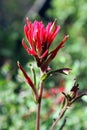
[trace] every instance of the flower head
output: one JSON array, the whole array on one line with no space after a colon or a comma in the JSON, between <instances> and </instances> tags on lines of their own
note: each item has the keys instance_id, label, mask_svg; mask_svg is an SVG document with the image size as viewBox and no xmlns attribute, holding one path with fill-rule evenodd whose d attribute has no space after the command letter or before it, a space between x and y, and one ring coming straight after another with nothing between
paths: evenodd
<instances>
[{"instance_id":1,"label":"flower head","mask_svg":"<svg viewBox=\"0 0 87 130\"><path fill-rule=\"evenodd\" d=\"M51 45L53 41L58 33L60 29L60 28L59 24L57 27L56 24L56 20L52 23L53 22L49 22L47 26L45 28L43 23L41 20L40 22L36 20L35 20L33 24L27 17L26 19L26 23L24 27L24 32L27 40L29 44L29 45L28 47L24 41L24 39L22 40L22 44L25 49L29 55L31 55L35 57L38 67L40 67L42 71L46 71L48 67L48 66L51 61L56 55L59 49L63 47L63 45L67 39L68 37L68 35L66 36L65 37L59 45L51 52L49 52L49 48Z\"/></svg>"}]
</instances>

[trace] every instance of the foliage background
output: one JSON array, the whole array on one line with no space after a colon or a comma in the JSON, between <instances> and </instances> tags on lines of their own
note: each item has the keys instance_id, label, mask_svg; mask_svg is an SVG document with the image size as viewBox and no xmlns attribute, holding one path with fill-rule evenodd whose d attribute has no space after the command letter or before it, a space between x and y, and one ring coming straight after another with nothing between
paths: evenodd
<instances>
[{"instance_id":1,"label":"foliage background","mask_svg":"<svg viewBox=\"0 0 87 130\"><path fill-rule=\"evenodd\" d=\"M21 63L29 73L30 76L32 77L29 65L30 63L34 63L32 57L27 55L21 44L21 41L24 36L23 32L23 28L25 21L26 14L33 22L36 19L44 21L45 25L50 21L52 21L57 17L57 24L61 24L61 30L54 42L51 49L53 49L65 35L65 34L69 34L70 36L69 40L66 42L65 47L61 50L53 61L50 65L53 69L57 68L68 67L72 68L70 75L66 77L67 76L58 75L47 80L45 84L45 91L49 91L51 87L57 88L63 86L65 87L66 91L69 91L73 84L74 77L76 78L80 86L81 92L83 89L87 89L87 52L86 54L87 48L87 14L86 16L87 10L87 0L80 0L79 2L75 0L55 0L44 1L42 5L35 4L36 0L11 0L7 1L3 0L0 0L0 130L35 130L35 114L36 106L34 102L31 89L25 84L23 76L18 69L16 63L18 59ZM83 98L74 104L66 114L67 118L66 126L62 129L67 130L87 130L87 97L84 96ZM42 102L42 110L41 114L42 124L41 130L49 129L51 124L56 117L59 111L61 105L56 103L55 99L58 99L59 94L46 99L44 98ZM52 109L53 113L46 117L47 113ZM58 130L58 128L62 122L60 120L59 124L55 130ZM37 72L39 71L35 65L35 67ZM39 73L38 76L39 78Z\"/></svg>"}]
</instances>

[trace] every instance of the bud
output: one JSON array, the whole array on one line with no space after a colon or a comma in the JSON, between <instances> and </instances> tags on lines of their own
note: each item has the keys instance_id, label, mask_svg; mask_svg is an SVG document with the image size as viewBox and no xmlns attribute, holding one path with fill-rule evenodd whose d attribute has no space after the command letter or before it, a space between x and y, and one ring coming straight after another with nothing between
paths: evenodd
<instances>
[{"instance_id":1,"label":"bud","mask_svg":"<svg viewBox=\"0 0 87 130\"><path fill-rule=\"evenodd\" d=\"M71 90L67 95L67 96L69 99L70 100L74 99L74 97L75 99L78 93L79 88L79 84L75 83L77 82L75 81L74 85Z\"/></svg>"}]
</instances>

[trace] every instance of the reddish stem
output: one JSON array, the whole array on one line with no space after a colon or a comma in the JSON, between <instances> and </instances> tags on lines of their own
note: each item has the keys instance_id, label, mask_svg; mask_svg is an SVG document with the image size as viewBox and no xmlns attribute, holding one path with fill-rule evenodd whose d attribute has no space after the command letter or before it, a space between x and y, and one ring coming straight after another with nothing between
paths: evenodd
<instances>
[{"instance_id":1,"label":"reddish stem","mask_svg":"<svg viewBox=\"0 0 87 130\"><path fill-rule=\"evenodd\" d=\"M40 85L40 93L39 97L37 110L36 121L36 130L40 130L40 115L41 103L42 96L43 90L43 81Z\"/></svg>"},{"instance_id":2,"label":"reddish stem","mask_svg":"<svg viewBox=\"0 0 87 130\"><path fill-rule=\"evenodd\" d=\"M67 109L67 102L66 104L62 110L60 112L57 118L53 123L50 129L50 130L54 130L54 129L58 122L63 116L65 113Z\"/></svg>"}]
</instances>

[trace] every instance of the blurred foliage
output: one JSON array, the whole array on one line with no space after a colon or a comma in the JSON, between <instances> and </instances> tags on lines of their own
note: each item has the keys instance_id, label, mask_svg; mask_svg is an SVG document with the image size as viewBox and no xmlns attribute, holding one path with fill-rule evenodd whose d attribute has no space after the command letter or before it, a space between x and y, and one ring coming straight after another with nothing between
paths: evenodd
<instances>
[{"instance_id":1,"label":"blurred foliage","mask_svg":"<svg viewBox=\"0 0 87 130\"><path fill-rule=\"evenodd\" d=\"M71 80L71 76L73 78L77 78L81 86L87 87L86 86L86 82L87 72L85 71L87 68L87 56L86 52L87 46L87 35L86 37L87 29L87 14L86 16L87 8L87 2L86 0L80 1L79 2L75 0L58 0L54 1L52 0L51 3L51 8L46 11L47 17L49 17L53 19L57 18L58 20L58 24L62 25L61 26L61 30L59 35L60 36L56 38L56 41L62 39L65 34L69 34L69 39L66 44L64 49L63 49L64 51L61 50L61 54L59 55L59 59L57 60L58 57L56 58L52 64L54 64L54 66L58 64L62 64L66 66L69 65L72 69L72 73L69 77ZM60 39L57 39L58 38Z\"/></svg>"},{"instance_id":2,"label":"blurred foliage","mask_svg":"<svg viewBox=\"0 0 87 130\"><path fill-rule=\"evenodd\" d=\"M36 107L31 89L25 84L23 76L18 69L16 63L18 59L32 78L32 76L29 64L33 62L33 58L27 55L21 44L21 40L23 36L23 30L24 18L27 12L34 2L30 0L22 1L24 0L8 0L10 1L1 0L0 3L0 130L35 130L35 120L36 114L35 116ZM66 88L66 91L69 91L73 84L73 80L75 77L80 85L80 89L87 89L87 56L86 52L87 48L87 19L87 0L80 0L79 2L75 0L50 0L49 5L47 4L35 18L33 16L32 20L37 19L42 20L46 23L53 20L57 17L57 24L61 24L61 30L54 42L51 49L57 46L57 45L65 35L65 34L69 34L70 36L68 40L65 45L65 48L61 49L56 57L50 65L53 69L57 68L56 69L64 67L70 67L72 70L69 76L55 75L54 77L50 77L45 83L46 89L47 92L51 87L58 87L63 84ZM83 98L73 105L73 107L68 110L66 114L67 120L66 125L62 130L87 130L87 119L86 121L87 113L87 99L85 95ZM45 130L49 129L53 121L57 116L61 105L56 103L55 99L57 99L59 94L46 99L44 98L42 102L41 121L42 127L41 125L41 130ZM38 73L37 77L38 81L37 86L39 83L39 71L35 65L34 66ZM62 123L61 120L55 130L57 130Z\"/></svg>"}]
</instances>

